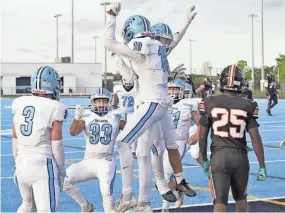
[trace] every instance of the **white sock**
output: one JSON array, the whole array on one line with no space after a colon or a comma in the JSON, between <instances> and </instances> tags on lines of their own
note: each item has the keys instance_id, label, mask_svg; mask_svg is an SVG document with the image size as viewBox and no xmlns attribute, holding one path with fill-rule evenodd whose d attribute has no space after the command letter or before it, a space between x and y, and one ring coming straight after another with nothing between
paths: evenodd
<instances>
[{"instance_id":1,"label":"white sock","mask_svg":"<svg viewBox=\"0 0 285 213\"><path fill-rule=\"evenodd\" d=\"M183 172L181 172L177 174L174 174L175 179L177 184L180 184L183 179L184 179L184 175Z\"/></svg>"},{"instance_id":2,"label":"white sock","mask_svg":"<svg viewBox=\"0 0 285 213\"><path fill-rule=\"evenodd\" d=\"M164 194L171 190L170 189L167 182L165 178L164 172L163 161L163 152L160 156L152 155L152 165L154 172L156 180L156 184L159 192L161 193L159 194Z\"/></svg>"},{"instance_id":3,"label":"white sock","mask_svg":"<svg viewBox=\"0 0 285 213\"><path fill-rule=\"evenodd\" d=\"M139 196L138 201L142 203L146 202L150 202L150 191L152 180L152 173L151 160L150 156L140 156L139 158L138 156L139 174Z\"/></svg>"},{"instance_id":4,"label":"white sock","mask_svg":"<svg viewBox=\"0 0 285 213\"><path fill-rule=\"evenodd\" d=\"M122 193L123 195L127 195L132 194L132 182L133 164L133 157L128 143L118 142L117 145L120 158L120 162L122 175Z\"/></svg>"},{"instance_id":5,"label":"white sock","mask_svg":"<svg viewBox=\"0 0 285 213\"><path fill-rule=\"evenodd\" d=\"M111 209L113 209L113 204L114 200L113 195L103 195L102 193L103 201L104 212L110 212Z\"/></svg>"},{"instance_id":6,"label":"white sock","mask_svg":"<svg viewBox=\"0 0 285 213\"><path fill-rule=\"evenodd\" d=\"M84 198L80 193L80 189L75 186L69 183L66 183L65 181L64 187L64 191L71 197L82 207L86 205L87 205L87 201Z\"/></svg>"},{"instance_id":7,"label":"white sock","mask_svg":"<svg viewBox=\"0 0 285 213\"><path fill-rule=\"evenodd\" d=\"M169 209L169 202L163 199L162 209Z\"/></svg>"}]
</instances>

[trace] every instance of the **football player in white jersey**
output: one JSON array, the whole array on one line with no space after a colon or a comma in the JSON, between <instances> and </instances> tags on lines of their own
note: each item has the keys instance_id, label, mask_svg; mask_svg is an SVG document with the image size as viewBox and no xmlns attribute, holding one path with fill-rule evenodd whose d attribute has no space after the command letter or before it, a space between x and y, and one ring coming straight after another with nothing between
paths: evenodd
<instances>
[{"instance_id":1,"label":"football player in white jersey","mask_svg":"<svg viewBox=\"0 0 285 213\"><path fill-rule=\"evenodd\" d=\"M118 138L118 145L122 166L126 165L128 169L122 171L123 187L123 196L116 209L118 211L125 211L127 207L133 206L136 202L132 200L130 181L126 185L125 179L130 179L131 175L131 171L133 164L130 160L130 156L126 154L126 149L124 143L131 143L143 134L147 129L152 128L152 125L159 122L162 128L163 134L169 154L170 162L174 169L177 182L176 189L180 191L185 191L188 196L193 196L193 190L187 184L183 175L181 162L175 139L175 132L171 118L167 112L168 107L172 106L172 100L168 96L167 91L167 87L169 67L167 59L167 51L165 46L159 41L151 39L150 25L148 20L142 16L131 16L125 23L123 34L126 45L117 42L115 38L115 18L120 10L120 3L117 1L111 5L111 9L107 12L110 16L105 33L106 40L105 47L115 53L130 60L136 67L136 72L139 77L140 99L143 103L138 109L134 118L129 120L124 131ZM143 207L150 204L145 202L140 206Z\"/></svg>"},{"instance_id":2,"label":"football player in white jersey","mask_svg":"<svg viewBox=\"0 0 285 213\"><path fill-rule=\"evenodd\" d=\"M78 189L75 185L77 183L83 182L97 178L99 179L100 189L102 194L104 211L109 213L113 208L113 186L116 174L116 165L114 155L114 146L116 138L120 130L124 128L126 120L126 114L118 111L119 110L110 111L111 105L110 103L112 96L108 90L99 88L92 95L90 99L92 107L91 111L86 112L81 106L77 106L75 113L75 118L70 127L70 133L73 137L84 131L86 142L85 158L80 162L72 165L66 170L67 177L66 177L63 190L67 192L81 207L82 212L92 212L94 209L94 205L85 200Z\"/></svg>"},{"instance_id":3,"label":"football player in white jersey","mask_svg":"<svg viewBox=\"0 0 285 213\"><path fill-rule=\"evenodd\" d=\"M14 115L13 122L13 152L16 170L14 175L15 181L18 185L22 199L22 203L16 212L34 212L36 208L38 212L54 212L57 208L59 196L65 176L65 162L64 149L62 141L62 123L66 120L67 114L67 106L59 102L60 94L60 78L57 72L52 67L44 66L38 69L31 77L31 96L22 96L14 100L12 104L12 111Z\"/></svg>"},{"instance_id":4,"label":"football player in white jersey","mask_svg":"<svg viewBox=\"0 0 285 213\"><path fill-rule=\"evenodd\" d=\"M174 105L169 110L172 115L175 128L177 136L177 143L179 147L179 152L182 160L190 147L198 142L199 132L199 128L195 132L190 138L189 135L189 130L191 126L192 120L199 127L199 121L200 117L198 110L198 101L194 99L184 99L184 93L185 83L180 79L176 79L172 82L169 82L168 87L168 92L170 96L174 99ZM164 163L163 163L165 175L165 179L173 186L174 182L172 183L173 171L168 159L168 152L165 152L164 155ZM178 196L176 204L179 208L182 204L184 193L182 192L178 192ZM168 201L163 200L163 204L162 209L164 211L168 211L169 205Z\"/></svg>"}]
</instances>

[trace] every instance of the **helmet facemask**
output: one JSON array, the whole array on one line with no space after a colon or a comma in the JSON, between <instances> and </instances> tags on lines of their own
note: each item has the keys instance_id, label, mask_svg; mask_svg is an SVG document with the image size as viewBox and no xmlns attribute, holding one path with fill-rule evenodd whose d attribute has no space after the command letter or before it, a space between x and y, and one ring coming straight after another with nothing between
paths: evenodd
<instances>
[{"instance_id":1,"label":"helmet facemask","mask_svg":"<svg viewBox=\"0 0 285 213\"><path fill-rule=\"evenodd\" d=\"M109 111L110 105L110 100L107 98L96 98L91 101L92 103L92 108L94 112L100 116L106 115Z\"/></svg>"},{"instance_id":2,"label":"helmet facemask","mask_svg":"<svg viewBox=\"0 0 285 213\"><path fill-rule=\"evenodd\" d=\"M154 39L159 41L164 45L167 47L169 47L173 40L174 39L167 35L157 35L153 37L155 38Z\"/></svg>"},{"instance_id":3,"label":"helmet facemask","mask_svg":"<svg viewBox=\"0 0 285 213\"><path fill-rule=\"evenodd\" d=\"M178 101L182 99L183 97L182 88L177 86L172 86L168 87L168 95L173 98L174 101Z\"/></svg>"},{"instance_id":4,"label":"helmet facemask","mask_svg":"<svg viewBox=\"0 0 285 213\"><path fill-rule=\"evenodd\" d=\"M123 81L123 85L124 89L128 92L132 90L134 86L134 83L132 82L128 83Z\"/></svg>"}]
</instances>

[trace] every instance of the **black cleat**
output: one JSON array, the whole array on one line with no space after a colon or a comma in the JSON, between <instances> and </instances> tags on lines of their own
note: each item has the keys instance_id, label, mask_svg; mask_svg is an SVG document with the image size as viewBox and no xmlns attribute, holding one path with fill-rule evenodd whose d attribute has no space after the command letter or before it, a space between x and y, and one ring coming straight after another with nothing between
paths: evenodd
<instances>
[{"instance_id":1,"label":"black cleat","mask_svg":"<svg viewBox=\"0 0 285 213\"><path fill-rule=\"evenodd\" d=\"M168 193L162 194L163 199L169 202L176 202L177 200L177 199L173 192L171 191L166 192Z\"/></svg>"},{"instance_id":2,"label":"black cleat","mask_svg":"<svg viewBox=\"0 0 285 213\"><path fill-rule=\"evenodd\" d=\"M272 115L270 110L266 110L266 111L269 116L273 116Z\"/></svg>"},{"instance_id":3,"label":"black cleat","mask_svg":"<svg viewBox=\"0 0 285 213\"><path fill-rule=\"evenodd\" d=\"M196 195L196 192L193 190L191 188L188 184L184 178L179 185L178 183L176 186L176 190L182 192L184 192L186 196L193 197L197 196Z\"/></svg>"}]
</instances>

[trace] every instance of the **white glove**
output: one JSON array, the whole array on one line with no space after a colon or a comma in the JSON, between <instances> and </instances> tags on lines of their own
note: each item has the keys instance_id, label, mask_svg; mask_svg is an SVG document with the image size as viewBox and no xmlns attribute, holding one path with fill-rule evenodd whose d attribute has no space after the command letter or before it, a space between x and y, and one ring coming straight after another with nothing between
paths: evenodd
<instances>
[{"instance_id":1,"label":"white glove","mask_svg":"<svg viewBox=\"0 0 285 213\"><path fill-rule=\"evenodd\" d=\"M100 4L107 4L107 9L106 7L107 11L105 12L109 12L108 11L112 10L115 15L116 13L116 17L118 15L121 9L121 0L104 0L100 2L102 3Z\"/></svg>"},{"instance_id":2,"label":"white glove","mask_svg":"<svg viewBox=\"0 0 285 213\"><path fill-rule=\"evenodd\" d=\"M80 105L76 105L75 116L75 120L79 121L82 117L84 115L85 109Z\"/></svg>"},{"instance_id":3,"label":"white glove","mask_svg":"<svg viewBox=\"0 0 285 213\"><path fill-rule=\"evenodd\" d=\"M188 11L186 15L186 21L189 23L193 22L192 21L195 17L197 13L195 10L195 6L192 6Z\"/></svg>"},{"instance_id":4,"label":"white glove","mask_svg":"<svg viewBox=\"0 0 285 213\"><path fill-rule=\"evenodd\" d=\"M63 171L59 171L58 174L58 179L60 190L60 192L62 192L64 184L64 180L66 176L67 178L66 173L66 172L64 169Z\"/></svg>"},{"instance_id":5,"label":"white glove","mask_svg":"<svg viewBox=\"0 0 285 213\"><path fill-rule=\"evenodd\" d=\"M16 167L13 168L14 176L13 174L14 179L14 183L17 187L18 185L18 183L16 173Z\"/></svg>"}]
</instances>

